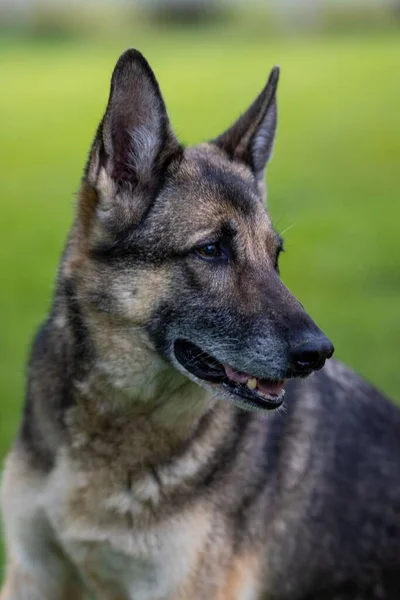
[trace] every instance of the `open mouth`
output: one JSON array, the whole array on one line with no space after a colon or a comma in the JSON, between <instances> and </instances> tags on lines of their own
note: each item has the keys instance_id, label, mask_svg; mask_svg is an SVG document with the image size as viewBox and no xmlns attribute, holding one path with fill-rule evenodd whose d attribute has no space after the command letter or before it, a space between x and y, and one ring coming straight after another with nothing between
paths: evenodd
<instances>
[{"instance_id":1,"label":"open mouth","mask_svg":"<svg viewBox=\"0 0 400 600\"><path fill-rule=\"evenodd\" d=\"M250 374L235 370L230 366L221 363L195 345L185 340L177 340L174 345L175 357L186 370L197 378L222 387L226 391L238 397L239 403L245 406L262 410L270 410L278 408L283 402L285 380L258 379Z\"/></svg>"}]
</instances>

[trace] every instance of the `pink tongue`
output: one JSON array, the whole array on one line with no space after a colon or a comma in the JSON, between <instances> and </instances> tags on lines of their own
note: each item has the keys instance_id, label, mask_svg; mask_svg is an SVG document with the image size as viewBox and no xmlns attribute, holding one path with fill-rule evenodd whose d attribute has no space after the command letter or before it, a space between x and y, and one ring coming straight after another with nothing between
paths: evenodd
<instances>
[{"instance_id":1,"label":"pink tongue","mask_svg":"<svg viewBox=\"0 0 400 600\"><path fill-rule=\"evenodd\" d=\"M285 384L285 382L284 381L276 383L269 382L268 380L259 379L258 381L257 379L257 388L263 393L269 395L279 395L283 388Z\"/></svg>"},{"instance_id":2,"label":"pink tongue","mask_svg":"<svg viewBox=\"0 0 400 600\"><path fill-rule=\"evenodd\" d=\"M232 368L228 366L225 366L225 371L228 378L237 383L246 383L251 376L250 375L243 372L237 371Z\"/></svg>"}]
</instances>

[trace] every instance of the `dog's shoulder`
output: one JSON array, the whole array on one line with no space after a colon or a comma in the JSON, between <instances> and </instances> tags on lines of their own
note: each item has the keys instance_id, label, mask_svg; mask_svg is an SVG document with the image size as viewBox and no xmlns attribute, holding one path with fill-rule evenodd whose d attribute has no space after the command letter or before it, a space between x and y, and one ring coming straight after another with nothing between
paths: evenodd
<instances>
[{"instance_id":1,"label":"dog's shoulder","mask_svg":"<svg viewBox=\"0 0 400 600\"><path fill-rule=\"evenodd\" d=\"M348 367L338 361L330 360L322 370L306 380L295 380L289 383L287 392L288 426L293 436L293 443L306 437L313 440L313 453L318 453L323 461L334 459L335 463L332 467L341 477L352 474L357 480L361 473L372 475L373 471L384 476L392 477L398 469L398 463L400 455L400 409L381 392Z\"/></svg>"},{"instance_id":2,"label":"dog's shoulder","mask_svg":"<svg viewBox=\"0 0 400 600\"><path fill-rule=\"evenodd\" d=\"M396 564L400 549L400 493L399 472L400 450L400 410L381 393L346 366L337 361L329 361L326 367L308 379L289 382L285 399L287 412L280 420L274 417L270 445L275 457L274 481L273 518L270 522L269 547L274 549L268 559L270 578L269 582L278 596L289 597L294 588L308 597L309 590L321 590L321 594L312 597L323 597L324 590L342 590L340 582L358 582L353 597L362 590L372 590L370 594L362 597L394 597L389 595L375 596L372 589L377 580L381 582L385 590L390 588L393 575L385 570L390 564ZM319 581L318 575L330 564L330 572ZM270 504L265 510L267 520L272 508ZM273 561L271 556L280 558Z\"/></svg>"},{"instance_id":3,"label":"dog's shoulder","mask_svg":"<svg viewBox=\"0 0 400 600\"><path fill-rule=\"evenodd\" d=\"M311 378L289 382L288 390L289 404L291 395L294 397L294 406L300 405L301 409L318 413L321 420L332 426L332 431L343 425L346 431L357 430L360 434L377 438L376 442L381 442L382 429L386 431L386 435L400 427L400 409L378 389L350 368L338 360L330 360L322 370L314 374ZM400 436L394 436L398 442Z\"/></svg>"},{"instance_id":4,"label":"dog's shoulder","mask_svg":"<svg viewBox=\"0 0 400 600\"><path fill-rule=\"evenodd\" d=\"M48 474L53 467L58 448L62 441L65 429L63 422L65 412L73 402L73 379L71 355L74 346L65 335L60 334L62 316L50 316L39 328L36 334L32 346L28 366L28 377L22 419L16 442L18 449L24 452L27 460L35 469Z\"/></svg>"}]
</instances>

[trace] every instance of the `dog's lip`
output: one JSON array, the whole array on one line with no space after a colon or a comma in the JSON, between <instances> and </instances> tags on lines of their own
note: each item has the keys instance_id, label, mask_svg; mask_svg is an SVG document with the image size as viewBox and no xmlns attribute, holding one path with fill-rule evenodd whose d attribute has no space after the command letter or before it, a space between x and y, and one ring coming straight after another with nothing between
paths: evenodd
<instances>
[{"instance_id":1,"label":"dog's lip","mask_svg":"<svg viewBox=\"0 0 400 600\"><path fill-rule=\"evenodd\" d=\"M270 410L279 407L283 401L285 380L277 380L258 378L247 373L235 369L229 365L225 365L188 340L180 339L174 341L174 355L182 367L197 378L217 387L221 387L231 395L238 397L238 404L261 410Z\"/></svg>"},{"instance_id":2,"label":"dog's lip","mask_svg":"<svg viewBox=\"0 0 400 600\"><path fill-rule=\"evenodd\" d=\"M269 379L257 378L247 372L238 371L231 367L223 364L226 374L229 379L237 383L245 384L249 387L257 390L263 394L274 397L275 396L280 396L286 383L286 379L278 380L274 381Z\"/></svg>"}]
</instances>

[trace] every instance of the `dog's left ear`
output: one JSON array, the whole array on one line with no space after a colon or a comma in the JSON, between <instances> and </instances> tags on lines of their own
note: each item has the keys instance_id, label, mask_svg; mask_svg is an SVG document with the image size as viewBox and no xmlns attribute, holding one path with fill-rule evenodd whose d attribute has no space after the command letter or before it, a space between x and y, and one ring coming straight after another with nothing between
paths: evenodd
<instances>
[{"instance_id":1,"label":"dog's left ear","mask_svg":"<svg viewBox=\"0 0 400 600\"><path fill-rule=\"evenodd\" d=\"M274 67L269 77L267 84L253 103L243 115L226 131L212 142L227 153L231 159L243 162L250 167L258 181L263 181L264 170L271 156L276 131L277 119L276 92L279 76L279 67Z\"/></svg>"}]
</instances>

